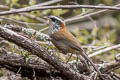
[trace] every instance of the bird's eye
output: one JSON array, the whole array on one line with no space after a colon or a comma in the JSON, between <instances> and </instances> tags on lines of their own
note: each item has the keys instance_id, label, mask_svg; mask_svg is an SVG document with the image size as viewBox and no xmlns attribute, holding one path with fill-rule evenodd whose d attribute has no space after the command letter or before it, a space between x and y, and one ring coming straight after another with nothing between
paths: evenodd
<instances>
[{"instance_id":1,"label":"bird's eye","mask_svg":"<svg viewBox=\"0 0 120 80\"><path fill-rule=\"evenodd\" d=\"M53 18L50 19L55 22L55 19Z\"/></svg>"}]
</instances>

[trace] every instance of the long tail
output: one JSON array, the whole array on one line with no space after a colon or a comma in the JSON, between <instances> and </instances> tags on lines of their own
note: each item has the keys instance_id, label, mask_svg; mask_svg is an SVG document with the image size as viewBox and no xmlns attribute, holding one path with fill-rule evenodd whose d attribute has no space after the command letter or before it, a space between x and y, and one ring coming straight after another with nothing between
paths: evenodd
<instances>
[{"instance_id":1,"label":"long tail","mask_svg":"<svg viewBox=\"0 0 120 80\"><path fill-rule=\"evenodd\" d=\"M83 55L82 56L88 61L89 61L94 68L98 73L98 75L102 75L102 73L100 71L95 65L92 61L86 54L84 51L80 51L80 55L77 56Z\"/></svg>"}]
</instances>

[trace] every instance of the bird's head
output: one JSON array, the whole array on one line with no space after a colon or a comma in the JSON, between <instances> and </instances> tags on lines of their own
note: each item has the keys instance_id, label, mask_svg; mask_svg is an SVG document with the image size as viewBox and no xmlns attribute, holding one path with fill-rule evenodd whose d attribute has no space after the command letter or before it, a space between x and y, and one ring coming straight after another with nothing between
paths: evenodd
<instances>
[{"instance_id":1,"label":"bird's head","mask_svg":"<svg viewBox=\"0 0 120 80\"><path fill-rule=\"evenodd\" d=\"M53 34L62 29L66 29L65 24L63 20L55 16L49 16L49 24L50 28L49 31L50 29L49 33L52 34Z\"/></svg>"}]
</instances>

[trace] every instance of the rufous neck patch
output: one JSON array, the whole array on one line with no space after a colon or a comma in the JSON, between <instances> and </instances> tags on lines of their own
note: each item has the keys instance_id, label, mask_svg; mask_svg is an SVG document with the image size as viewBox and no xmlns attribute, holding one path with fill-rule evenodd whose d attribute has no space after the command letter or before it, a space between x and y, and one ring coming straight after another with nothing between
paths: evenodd
<instances>
[{"instance_id":1,"label":"rufous neck patch","mask_svg":"<svg viewBox=\"0 0 120 80\"><path fill-rule=\"evenodd\" d=\"M61 24L62 28L62 29L66 30L66 27L64 23Z\"/></svg>"}]
</instances>

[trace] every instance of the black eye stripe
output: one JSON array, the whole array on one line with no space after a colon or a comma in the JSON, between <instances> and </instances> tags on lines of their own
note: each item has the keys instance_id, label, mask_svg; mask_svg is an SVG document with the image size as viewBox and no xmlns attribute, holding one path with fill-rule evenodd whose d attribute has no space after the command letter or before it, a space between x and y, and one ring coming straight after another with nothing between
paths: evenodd
<instances>
[{"instance_id":1,"label":"black eye stripe","mask_svg":"<svg viewBox=\"0 0 120 80\"><path fill-rule=\"evenodd\" d=\"M50 19L55 22L56 20L53 18Z\"/></svg>"}]
</instances>

